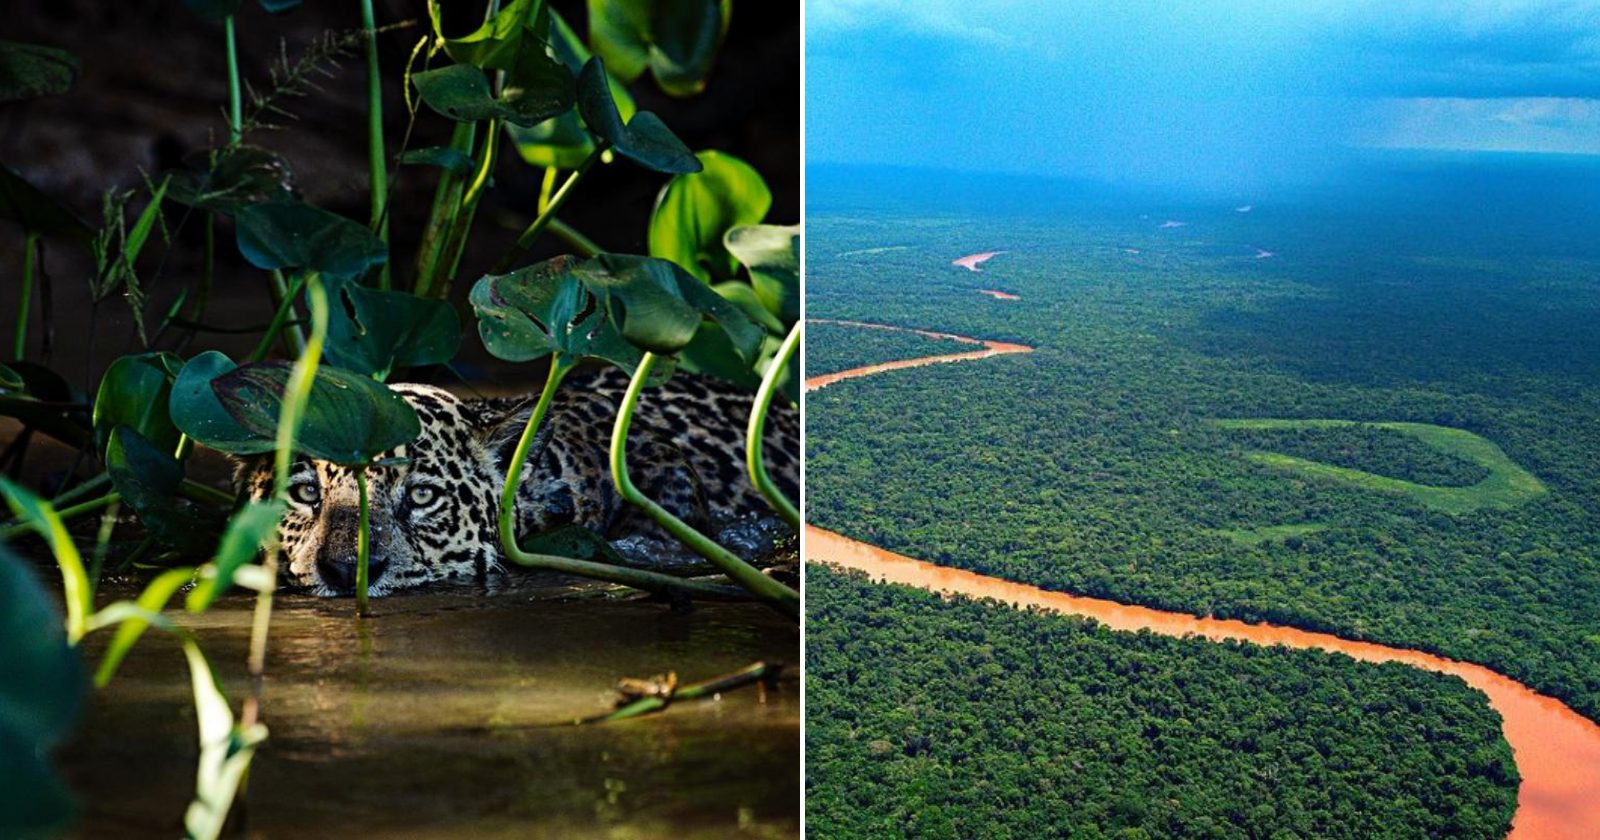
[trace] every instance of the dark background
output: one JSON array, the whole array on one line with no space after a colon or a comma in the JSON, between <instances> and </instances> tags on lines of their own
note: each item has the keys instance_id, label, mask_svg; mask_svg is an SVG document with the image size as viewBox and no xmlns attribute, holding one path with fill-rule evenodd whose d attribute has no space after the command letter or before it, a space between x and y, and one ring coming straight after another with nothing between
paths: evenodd
<instances>
[{"instance_id":1,"label":"dark background","mask_svg":"<svg viewBox=\"0 0 1600 840\"><path fill-rule=\"evenodd\" d=\"M100 195L108 186L140 187L144 177L176 166L226 139L227 84L222 24L192 15L180 1L23 0L7 4L6 39L69 48L82 62L82 75L71 93L0 106L0 161L98 227ZM739 3L706 92L687 100L663 95L647 72L630 88L640 108L656 111L692 150L720 149L748 161L763 175L775 196L770 223L791 224L799 221L799 5ZM365 223L368 217L364 63L359 53L343 60L321 91L288 103L297 119L246 138L287 157L304 200ZM49 240L46 255L54 338L48 363L91 394L107 361L141 349L127 305L118 294L100 304L91 341L87 282L94 265L81 248ZM472 328L465 293L532 218L542 172L522 162L508 142L502 146L493 189L487 191L450 298L464 310L465 337L456 368L484 384L519 387L539 372L492 363ZM620 161L594 170L578 187L560 217L611 251L644 253L648 215L665 177ZM272 16L246 0L237 17L241 75L259 88L282 47L293 62L318 36L360 28L358 3L309 1L289 13ZM184 208L169 203L164 220L175 238L170 249L153 238L139 264L154 320L201 271L203 225L198 214L180 227ZM407 123L400 74L414 44L430 30L425 0L376 0L377 24L416 23L380 36L388 152L395 154ZM234 244L230 222L218 226L218 274L206 321L235 326L264 325L271 315L264 273L243 263ZM433 194L436 169L401 168L391 201L391 256L397 288L409 288L411 257ZM22 260L22 232L5 224L0 236L0 333L10 346ZM409 148L447 144L452 124L423 106ZM446 31L464 35L481 21L483 3L446 2ZM206 334L187 345L186 354L215 347L238 357L253 347L257 337ZM551 2L581 36L588 31L583 2ZM36 306L27 357L38 361L45 332ZM561 253L561 242L546 235L528 259ZM448 385L449 375L434 371L417 374ZM173 349L171 335L151 349ZM129 207L130 226L141 204Z\"/></svg>"}]
</instances>

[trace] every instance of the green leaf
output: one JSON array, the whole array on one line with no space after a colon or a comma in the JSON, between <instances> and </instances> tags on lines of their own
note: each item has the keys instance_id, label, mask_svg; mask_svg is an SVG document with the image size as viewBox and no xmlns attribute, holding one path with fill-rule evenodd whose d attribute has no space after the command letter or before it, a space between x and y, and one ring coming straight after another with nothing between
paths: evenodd
<instances>
[{"instance_id":1,"label":"green leaf","mask_svg":"<svg viewBox=\"0 0 1600 840\"><path fill-rule=\"evenodd\" d=\"M532 34L537 43L544 35L534 30L533 25L543 3L538 0L514 0L472 33L460 38L447 38L442 31L439 0L430 0L429 9L435 34L442 42L446 53L455 61L481 68L510 69L521 53L525 52L525 40Z\"/></svg>"},{"instance_id":2,"label":"green leaf","mask_svg":"<svg viewBox=\"0 0 1600 840\"><path fill-rule=\"evenodd\" d=\"M473 287L469 299L479 318L479 333L488 351L499 359L516 362L528 361L559 352L564 364L573 365L584 357L603 359L632 372L643 355L616 331L572 269L576 260L562 256L504 275L483 276Z\"/></svg>"},{"instance_id":3,"label":"green leaf","mask_svg":"<svg viewBox=\"0 0 1600 840\"><path fill-rule=\"evenodd\" d=\"M695 155L703 166L702 171L674 176L660 192L649 223L648 238L650 255L675 262L703 281L725 280L736 275L738 265L724 244L724 237L733 228L760 222L771 208L772 198L766 183L754 168L734 156L715 151L705 151Z\"/></svg>"},{"instance_id":4,"label":"green leaf","mask_svg":"<svg viewBox=\"0 0 1600 840\"><path fill-rule=\"evenodd\" d=\"M211 386L213 380L236 369L236 365L219 351L208 351L198 355L185 364L172 386L167 409L174 425L196 442L216 450L237 455L248 455L269 452L275 448L275 437L261 437L240 425L222 405Z\"/></svg>"},{"instance_id":5,"label":"green leaf","mask_svg":"<svg viewBox=\"0 0 1600 840\"><path fill-rule=\"evenodd\" d=\"M0 365L0 391L21 392L25 390L26 383L21 374L8 365Z\"/></svg>"},{"instance_id":6,"label":"green leaf","mask_svg":"<svg viewBox=\"0 0 1600 840\"><path fill-rule=\"evenodd\" d=\"M199 736L200 754L197 768L195 797L184 815L186 836L194 838L214 838L220 836L237 792L257 748L267 737L267 729L258 723L247 728L237 726L227 700L218 686L215 675L199 648L191 638L183 637L183 649L189 664Z\"/></svg>"},{"instance_id":7,"label":"green leaf","mask_svg":"<svg viewBox=\"0 0 1600 840\"><path fill-rule=\"evenodd\" d=\"M184 171L169 173L168 197L182 204L219 212L234 213L243 207L266 203L293 203L293 173L286 160L277 154L256 146L240 145L225 148L212 153L208 169L201 171Z\"/></svg>"},{"instance_id":8,"label":"green leaf","mask_svg":"<svg viewBox=\"0 0 1600 840\"><path fill-rule=\"evenodd\" d=\"M221 518L180 498L178 491L184 476L183 467L170 452L159 449L129 426L117 426L110 435L105 454L106 468L112 484L124 502L136 512L145 528L164 544L186 554L202 555L208 552L221 525Z\"/></svg>"},{"instance_id":9,"label":"green leaf","mask_svg":"<svg viewBox=\"0 0 1600 840\"><path fill-rule=\"evenodd\" d=\"M101 660L95 676L95 687L103 687L109 683L120 663L149 626L149 622L139 617L131 617L118 624L117 629ZM166 570L151 581L135 602L139 608L150 613L160 613L174 594L194 577L194 568L183 567Z\"/></svg>"},{"instance_id":10,"label":"green leaf","mask_svg":"<svg viewBox=\"0 0 1600 840\"><path fill-rule=\"evenodd\" d=\"M748 317L766 329L770 336L782 337L787 331L787 326L767 308L750 284L740 281L726 281L721 283L713 284L712 288L716 293L737 306Z\"/></svg>"},{"instance_id":11,"label":"green leaf","mask_svg":"<svg viewBox=\"0 0 1600 840\"><path fill-rule=\"evenodd\" d=\"M67 92L77 80L81 70L78 59L68 51L42 45L0 41L0 103L28 99L40 96L61 94Z\"/></svg>"},{"instance_id":12,"label":"green leaf","mask_svg":"<svg viewBox=\"0 0 1600 840\"><path fill-rule=\"evenodd\" d=\"M700 171L701 163L676 136L650 111L639 111L625 124L611 93L609 78L599 57L590 60L579 74L577 95L578 109L590 130L613 146L617 153L650 170L666 173L685 173Z\"/></svg>"},{"instance_id":13,"label":"green leaf","mask_svg":"<svg viewBox=\"0 0 1600 840\"><path fill-rule=\"evenodd\" d=\"M275 202L239 208L235 214L237 243L241 252L250 263L261 269L296 269L314 271L335 277L358 277L386 262L388 258L387 246L364 225L330 212L302 203Z\"/></svg>"},{"instance_id":14,"label":"green leaf","mask_svg":"<svg viewBox=\"0 0 1600 840\"><path fill-rule=\"evenodd\" d=\"M275 533L286 506L281 501L253 501L238 510L231 518L216 552L213 562L202 568L200 582L187 594L186 608L192 612L202 612L232 585L234 576L238 569L253 560Z\"/></svg>"},{"instance_id":15,"label":"green leaf","mask_svg":"<svg viewBox=\"0 0 1600 840\"><path fill-rule=\"evenodd\" d=\"M395 392L365 376L326 366L317 369L296 443L297 450L313 458L350 466L366 464L378 455L413 441L420 433L420 421L411 406ZM291 376L292 364L285 362L265 362L241 366L213 380L211 386L223 407L240 425L264 439L275 440L286 384Z\"/></svg>"},{"instance_id":16,"label":"green leaf","mask_svg":"<svg viewBox=\"0 0 1600 840\"><path fill-rule=\"evenodd\" d=\"M747 360L754 360L766 332L741 311L674 263L653 258L628 255L604 254L575 268L576 274L607 310L608 316L627 340L636 346L663 355L671 355L689 344L705 318L711 319L727 336L738 354Z\"/></svg>"},{"instance_id":17,"label":"green leaf","mask_svg":"<svg viewBox=\"0 0 1600 840\"><path fill-rule=\"evenodd\" d=\"M801 230L798 226L750 225L729 230L725 238L726 249L749 270L752 284L763 305L787 325L799 320L801 296L799 250Z\"/></svg>"},{"instance_id":18,"label":"green leaf","mask_svg":"<svg viewBox=\"0 0 1600 840\"><path fill-rule=\"evenodd\" d=\"M460 322L454 307L445 300L419 298L406 292L378 290L351 283L338 292L341 305L333 306L325 352L330 362L347 369L384 378L395 368L447 363L454 357L461 340Z\"/></svg>"},{"instance_id":19,"label":"green leaf","mask_svg":"<svg viewBox=\"0 0 1600 840\"><path fill-rule=\"evenodd\" d=\"M50 607L53 598L35 578L28 566L8 551L0 548L0 637L6 641L0 648L0 780L0 837L54 837L66 829L77 808L75 797L49 765L48 753L68 735L81 710L86 686L79 661L63 632L61 615Z\"/></svg>"},{"instance_id":20,"label":"green leaf","mask_svg":"<svg viewBox=\"0 0 1600 840\"><path fill-rule=\"evenodd\" d=\"M603 536L581 525L569 524L533 535L521 541L520 545L525 552L586 560L620 566L632 566Z\"/></svg>"},{"instance_id":21,"label":"green leaf","mask_svg":"<svg viewBox=\"0 0 1600 840\"><path fill-rule=\"evenodd\" d=\"M620 78L631 83L648 68L663 91L674 96L691 96L703 90L731 20L732 0L588 0L590 42L605 61L616 69Z\"/></svg>"},{"instance_id":22,"label":"green leaf","mask_svg":"<svg viewBox=\"0 0 1600 840\"><path fill-rule=\"evenodd\" d=\"M176 371L182 363L174 354L162 352L119 357L107 368L94 401L93 418L97 449L104 453L112 429L120 425L129 426L167 453L176 450L180 433L169 415L169 400Z\"/></svg>"},{"instance_id":23,"label":"green leaf","mask_svg":"<svg viewBox=\"0 0 1600 840\"><path fill-rule=\"evenodd\" d=\"M66 615L67 638L69 643L76 644L86 630L86 623L92 608L92 593L82 558L58 514L50 504L8 479L0 476L0 493L19 520L30 523L45 540L62 576Z\"/></svg>"},{"instance_id":24,"label":"green leaf","mask_svg":"<svg viewBox=\"0 0 1600 840\"><path fill-rule=\"evenodd\" d=\"M464 123L497 118L516 125L531 126L571 110L574 100L573 84L570 71L542 52L530 51L519 57L514 70L508 73L499 97L493 95L484 71L470 64L457 64L412 75L412 82L424 102L441 115Z\"/></svg>"},{"instance_id":25,"label":"green leaf","mask_svg":"<svg viewBox=\"0 0 1600 840\"><path fill-rule=\"evenodd\" d=\"M7 167L0 165L0 218L14 221L26 231L48 235L70 235L88 243L94 235L88 225L63 206L47 196Z\"/></svg>"},{"instance_id":26,"label":"green leaf","mask_svg":"<svg viewBox=\"0 0 1600 840\"><path fill-rule=\"evenodd\" d=\"M478 166L471 156L457 149L446 147L428 147L406 151L399 160L403 164L437 166L459 176L470 175Z\"/></svg>"},{"instance_id":27,"label":"green leaf","mask_svg":"<svg viewBox=\"0 0 1600 840\"><path fill-rule=\"evenodd\" d=\"M524 161L534 166L575 169L594 151L594 140L575 111L570 111L534 126L505 125L506 131ZM551 9L550 48L554 56L575 77L592 55L560 14ZM630 119L637 110L632 97L618 80L608 75L608 84L622 120Z\"/></svg>"}]
</instances>

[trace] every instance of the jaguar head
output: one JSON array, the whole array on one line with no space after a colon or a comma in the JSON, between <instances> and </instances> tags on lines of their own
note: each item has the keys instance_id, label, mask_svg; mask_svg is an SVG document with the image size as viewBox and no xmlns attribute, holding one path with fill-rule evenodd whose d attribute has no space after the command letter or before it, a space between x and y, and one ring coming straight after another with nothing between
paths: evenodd
<instances>
[{"instance_id":1,"label":"jaguar head","mask_svg":"<svg viewBox=\"0 0 1600 840\"><path fill-rule=\"evenodd\" d=\"M478 403L466 403L440 388L402 383L391 387L417 411L423 429L416 440L378 458L395 463L366 469L369 523L368 595L377 596L438 581L472 581L498 569L501 556L496 516L505 470L498 464L499 439L505 435L507 412L484 412ZM359 532L360 492L355 470L328 462L299 457L293 464L288 489L288 508L279 527L283 569L311 593L324 596L352 595L355 590ZM253 500L269 499L273 488L273 463L269 454L241 462L235 480Z\"/></svg>"}]
</instances>

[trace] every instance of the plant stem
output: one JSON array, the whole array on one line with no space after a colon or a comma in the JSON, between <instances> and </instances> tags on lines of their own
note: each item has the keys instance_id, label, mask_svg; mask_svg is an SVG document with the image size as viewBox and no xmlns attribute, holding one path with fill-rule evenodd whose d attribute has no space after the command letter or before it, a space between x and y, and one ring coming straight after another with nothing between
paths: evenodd
<instances>
[{"instance_id":1,"label":"plant stem","mask_svg":"<svg viewBox=\"0 0 1600 840\"><path fill-rule=\"evenodd\" d=\"M120 501L120 495L115 492L58 510L56 514L63 522L84 514L101 510ZM9 540L22 535L39 531L37 525L29 520L0 528L0 541Z\"/></svg>"},{"instance_id":2,"label":"plant stem","mask_svg":"<svg viewBox=\"0 0 1600 840\"><path fill-rule=\"evenodd\" d=\"M13 359L20 361L24 356L26 345L26 338L34 281L39 234L33 230L26 233L20 293L13 349Z\"/></svg>"},{"instance_id":3,"label":"plant stem","mask_svg":"<svg viewBox=\"0 0 1600 840\"><path fill-rule=\"evenodd\" d=\"M463 197L443 252L445 269L436 280L430 291L433 296L442 299L448 297L450 286L465 250L480 199L490 180L497 158L498 140L500 131L498 119L490 119L487 124L479 167Z\"/></svg>"},{"instance_id":4,"label":"plant stem","mask_svg":"<svg viewBox=\"0 0 1600 840\"><path fill-rule=\"evenodd\" d=\"M629 427L641 393L657 358L654 353L646 352L641 359L619 408L613 431L610 450L610 466L613 478L620 495L637 506L672 535L717 566L732 580L771 606L797 620L801 611L799 593L763 573L675 516L647 497L633 485L626 465L626 444Z\"/></svg>"},{"instance_id":5,"label":"plant stem","mask_svg":"<svg viewBox=\"0 0 1600 840\"><path fill-rule=\"evenodd\" d=\"M280 301L272 319L260 341L247 360L253 362L265 359L272 345L282 333L293 310L294 301L298 298L305 281L303 275L296 275L290 288L279 293Z\"/></svg>"},{"instance_id":6,"label":"plant stem","mask_svg":"<svg viewBox=\"0 0 1600 840\"><path fill-rule=\"evenodd\" d=\"M586 258L594 257L603 252L603 248L574 228L556 218L552 218L548 225L549 231L562 239L582 256Z\"/></svg>"},{"instance_id":7,"label":"plant stem","mask_svg":"<svg viewBox=\"0 0 1600 840\"><path fill-rule=\"evenodd\" d=\"M365 55L367 67L368 144L370 175L371 227L381 241L388 242L388 222L384 211L387 200L387 174L383 124L382 96L376 27L372 0L361 0L362 25L365 31ZM391 284L391 270L387 260L383 265L378 287L387 290Z\"/></svg>"},{"instance_id":8,"label":"plant stem","mask_svg":"<svg viewBox=\"0 0 1600 840\"><path fill-rule=\"evenodd\" d=\"M768 473L763 456L763 438L766 418L784 372L800 345L803 324L796 322L770 362L757 393L747 431L746 463L752 482L777 513L796 531L800 530L800 513L792 502L778 489Z\"/></svg>"},{"instance_id":9,"label":"plant stem","mask_svg":"<svg viewBox=\"0 0 1600 840\"><path fill-rule=\"evenodd\" d=\"M103 513L89 572L89 584L91 592L91 601L101 579L110 541L114 532L120 510L120 502L114 502L107 507Z\"/></svg>"},{"instance_id":10,"label":"plant stem","mask_svg":"<svg viewBox=\"0 0 1600 840\"><path fill-rule=\"evenodd\" d=\"M727 590L711 584L683 580L659 573L570 558L526 552L518 545L516 530L516 497L526 459L560 383L570 368L557 353L552 357L550 370L543 391L531 414L511 460L500 498L498 522L503 552L507 558L520 565L613 582L653 592L712 597L723 596Z\"/></svg>"},{"instance_id":11,"label":"plant stem","mask_svg":"<svg viewBox=\"0 0 1600 840\"><path fill-rule=\"evenodd\" d=\"M178 490L179 494L193 501L214 504L219 506L231 508L237 501L236 497L226 492L191 479L185 478L179 485Z\"/></svg>"},{"instance_id":12,"label":"plant stem","mask_svg":"<svg viewBox=\"0 0 1600 840\"><path fill-rule=\"evenodd\" d=\"M224 18L224 28L229 89L229 116L230 144L238 144L242 135L242 101L234 16L229 15Z\"/></svg>"},{"instance_id":13,"label":"plant stem","mask_svg":"<svg viewBox=\"0 0 1600 840\"><path fill-rule=\"evenodd\" d=\"M415 271L414 293L419 297L430 297L446 240L453 229L460 207L460 198L463 187L463 179L447 170L442 170L426 227L418 247ZM451 148L469 155L476 137L476 123L457 123L452 135Z\"/></svg>"},{"instance_id":14,"label":"plant stem","mask_svg":"<svg viewBox=\"0 0 1600 840\"><path fill-rule=\"evenodd\" d=\"M591 723L621 720L660 710L679 700L689 700L723 692L763 680L775 679L783 666L757 662L737 671L680 688L669 697L652 696L640 698L609 713L578 721L578 723Z\"/></svg>"},{"instance_id":15,"label":"plant stem","mask_svg":"<svg viewBox=\"0 0 1600 840\"><path fill-rule=\"evenodd\" d=\"M277 430L273 498L287 504L289 472L292 466L294 446L328 331L329 308L327 295L318 273L308 273L304 279L311 312L312 330L304 352L297 359L286 384ZM275 533L269 539L263 566L269 585L258 593L252 624L248 660L252 689L241 716L244 727L252 726L257 720L264 677L267 638L277 577L280 545Z\"/></svg>"},{"instance_id":16,"label":"plant stem","mask_svg":"<svg viewBox=\"0 0 1600 840\"><path fill-rule=\"evenodd\" d=\"M609 143L600 141L592 152L567 179L551 198L548 205L518 238L514 247L492 268L491 273L504 273L519 256L527 250L554 218L570 195L574 187L594 165L609 147Z\"/></svg>"},{"instance_id":17,"label":"plant stem","mask_svg":"<svg viewBox=\"0 0 1600 840\"><path fill-rule=\"evenodd\" d=\"M368 587L370 546L368 489L365 466L355 469L358 488L359 504L358 544L355 593L358 616L364 617L368 615Z\"/></svg>"}]
</instances>

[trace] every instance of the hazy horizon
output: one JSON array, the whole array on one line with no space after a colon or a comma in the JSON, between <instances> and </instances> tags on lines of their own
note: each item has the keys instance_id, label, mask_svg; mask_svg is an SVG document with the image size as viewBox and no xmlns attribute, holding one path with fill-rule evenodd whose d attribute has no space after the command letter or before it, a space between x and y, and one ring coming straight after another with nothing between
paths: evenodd
<instances>
[{"instance_id":1,"label":"hazy horizon","mask_svg":"<svg viewBox=\"0 0 1600 840\"><path fill-rule=\"evenodd\" d=\"M807 150L809 163L897 165L976 173L1029 174L1212 193L1262 192L1338 182L1376 153L1504 153L1600 157L1600 21L1589 4L1551 0L1451 3L1307 2L1289 7L1253 0L1176 5L1143 0L1106 8L984 0L936 0L909 6L876 0L814 0L807 5Z\"/></svg>"}]
</instances>

